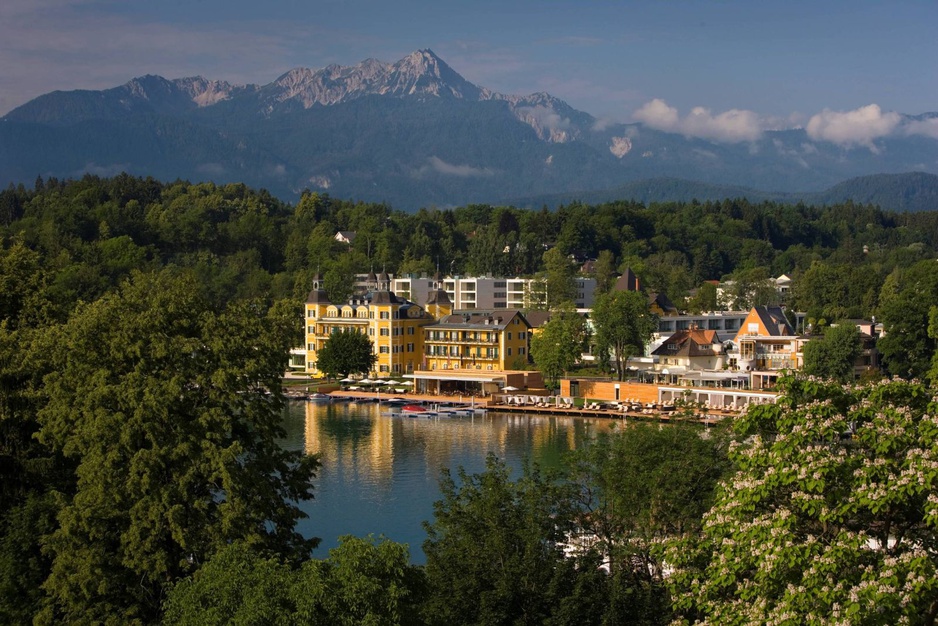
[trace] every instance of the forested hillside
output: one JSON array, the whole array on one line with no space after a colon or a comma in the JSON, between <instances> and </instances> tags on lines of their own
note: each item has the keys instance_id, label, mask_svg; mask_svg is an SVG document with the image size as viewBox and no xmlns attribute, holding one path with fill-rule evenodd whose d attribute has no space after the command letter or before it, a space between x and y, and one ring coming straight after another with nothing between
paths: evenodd
<instances>
[{"instance_id":1,"label":"forested hillside","mask_svg":"<svg viewBox=\"0 0 938 626\"><path fill-rule=\"evenodd\" d=\"M632 267L649 290L664 291L677 303L704 280L727 279L749 281L785 273L794 278L796 292L792 305L819 318L874 316L883 282L891 272L937 256L938 212L911 214L885 212L871 206L847 203L824 208L742 200L672 203L611 202L595 205L572 203L551 212L476 204L449 210L423 210L412 214L381 204L348 202L317 194L305 194L294 207L243 185L166 183L122 175L108 180L89 176L77 181L38 180L34 188L12 187L0 192L0 226L6 251L17 241L38 254L52 304L64 316L77 300L92 301L115 286L133 270L152 270L171 265L193 269L215 302L258 296L268 298L305 297L312 272L322 272L337 291L352 273L383 269L394 274L442 272L465 275L531 275L544 269L543 252L551 246L579 260L603 258L601 269ZM333 240L337 230L354 231L358 235L351 246ZM821 272L826 278L819 284L813 277Z\"/></svg>"}]
</instances>

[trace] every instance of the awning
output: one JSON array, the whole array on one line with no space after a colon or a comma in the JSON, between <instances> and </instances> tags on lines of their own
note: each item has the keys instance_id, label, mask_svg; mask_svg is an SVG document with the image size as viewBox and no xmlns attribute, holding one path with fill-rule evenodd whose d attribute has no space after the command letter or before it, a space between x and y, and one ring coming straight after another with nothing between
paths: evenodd
<instances>
[{"instance_id":1,"label":"awning","mask_svg":"<svg viewBox=\"0 0 938 626\"><path fill-rule=\"evenodd\" d=\"M448 373L440 372L429 374L413 374L414 378L420 380L462 381L473 382L496 383L504 381L506 377L504 376L497 377L472 375L464 375L456 373Z\"/></svg>"}]
</instances>

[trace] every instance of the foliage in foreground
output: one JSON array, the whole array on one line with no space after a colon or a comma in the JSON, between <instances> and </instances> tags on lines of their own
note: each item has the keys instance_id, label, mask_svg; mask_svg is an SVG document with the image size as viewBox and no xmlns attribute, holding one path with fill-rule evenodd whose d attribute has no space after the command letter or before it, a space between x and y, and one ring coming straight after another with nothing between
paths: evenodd
<instances>
[{"instance_id":1,"label":"foliage in foreground","mask_svg":"<svg viewBox=\"0 0 938 626\"><path fill-rule=\"evenodd\" d=\"M776 405L755 406L737 424L738 433L749 438L730 452L737 472L721 486L715 506L705 515L702 536L686 536L673 542L668 552L675 607L685 624L934 624L938 611L938 404L932 392L917 382L887 381L864 387L847 387L806 377L781 381L785 394Z\"/></svg>"},{"instance_id":2,"label":"foliage in foreground","mask_svg":"<svg viewBox=\"0 0 938 626\"><path fill-rule=\"evenodd\" d=\"M46 597L39 621L149 622L156 618L166 589L232 541L241 540L295 559L304 558L316 543L295 533L295 522L304 515L295 502L310 498L316 459L280 447L282 399L279 389L294 318L269 317L265 308L242 302L217 311L204 299L191 276L165 272L154 275L137 274L118 291L77 309L66 324L50 328L41 343L55 368L45 376L42 391L45 401L38 414L40 442L75 464L75 493L58 493L57 528L42 541L52 567L43 585Z\"/></svg>"},{"instance_id":3,"label":"foliage in foreground","mask_svg":"<svg viewBox=\"0 0 938 626\"><path fill-rule=\"evenodd\" d=\"M344 536L325 560L308 560L298 568L293 568L276 557L263 555L242 542L233 544L220 552L191 577L181 581L170 591L165 604L164 623L176 625L270 624L282 626L312 624L347 626L405 626L419 624L419 607L426 589L421 569L410 564L407 546L381 539Z\"/></svg>"}]
</instances>

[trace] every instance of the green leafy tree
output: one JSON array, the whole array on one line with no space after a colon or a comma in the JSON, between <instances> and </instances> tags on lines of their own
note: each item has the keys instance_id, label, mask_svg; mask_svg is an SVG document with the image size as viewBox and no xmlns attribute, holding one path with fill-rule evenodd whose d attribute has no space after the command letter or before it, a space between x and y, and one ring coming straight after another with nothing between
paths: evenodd
<instances>
[{"instance_id":1,"label":"green leafy tree","mask_svg":"<svg viewBox=\"0 0 938 626\"><path fill-rule=\"evenodd\" d=\"M546 388L553 390L559 388L559 380L576 363L583 351L586 334L586 321L572 309L555 312L547 324L531 337L531 353L537 367L543 374Z\"/></svg>"},{"instance_id":2,"label":"green leafy tree","mask_svg":"<svg viewBox=\"0 0 938 626\"><path fill-rule=\"evenodd\" d=\"M704 516L702 531L674 539L666 552L675 607L683 623L730 624L802 623L823 624L934 624L938 615L938 446L938 402L923 384L892 380L856 388L810 378L787 378L779 382L783 394L776 404L754 406L733 425L742 442L729 450L735 473L721 484L714 507Z\"/></svg>"},{"instance_id":3,"label":"green leafy tree","mask_svg":"<svg viewBox=\"0 0 938 626\"><path fill-rule=\"evenodd\" d=\"M690 312L695 313L714 311L718 309L717 296L717 285L707 282L699 286L695 294L687 300L687 307Z\"/></svg>"},{"instance_id":4,"label":"green leafy tree","mask_svg":"<svg viewBox=\"0 0 938 626\"><path fill-rule=\"evenodd\" d=\"M427 587L422 569L410 563L410 554L406 545L372 537L362 538L344 536L339 538L339 546L331 550L326 561L311 561L304 564L293 592L297 609L297 624L315 623L318 616L326 616L320 623L344 626L372 625L379 626L416 626L422 623L420 610L426 597Z\"/></svg>"},{"instance_id":5,"label":"green leafy tree","mask_svg":"<svg viewBox=\"0 0 938 626\"><path fill-rule=\"evenodd\" d=\"M880 311L885 333L877 342L877 347L890 374L896 376L922 378L929 371L933 357L938 349L938 338L929 337L929 310L938 300L938 263L932 260L920 262L902 271L895 294L881 297Z\"/></svg>"},{"instance_id":6,"label":"green leafy tree","mask_svg":"<svg viewBox=\"0 0 938 626\"><path fill-rule=\"evenodd\" d=\"M270 316L256 303L240 303L215 311L190 275L166 271L156 275L136 274L116 292L77 309L67 323L49 330L45 347L55 368L44 380L45 404L39 412L39 440L75 464L77 484L74 494L63 494L57 527L45 544L52 561L51 572L43 587L47 598L39 622L151 623L157 616L166 590L231 541L242 540L293 558L303 558L317 541L305 539L295 531L295 521L306 516L295 503L311 497L316 458L281 449L282 378L295 317Z\"/></svg>"},{"instance_id":7,"label":"green leafy tree","mask_svg":"<svg viewBox=\"0 0 938 626\"><path fill-rule=\"evenodd\" d=\"M755 267L736 271L731 276L733 284L728 293L728 306L735 310L747 310L760 305L777 305L780 301L780 297L776 289L775 282L769 274L768 269L764 267Z\"/></svg>"},{"instance_id":8,"label":"green leafy tree","mask_svg":"<svg viewBox=\"0 0 938 626\"><path fill-rule=\"evenodd\" d=\"M603 554L610 568L611 585L609 617L616 616L610 623L624 623L629 616L640 616L649 623L665 623L670 610L670 599L665 586L664 566L659 549L663 539L699 531L702 517L714 501L716 484L729 468L727 456L728 433L721 429L702 430L698 425L677 423L665 428L650 424L636 424L599 435L591 445L573 452L566 461L568 476L579 493L577 524L586 536L594 538L593 548Z\"/></svg>"},{"instance_id":9,"label":"green leafy tree","mask_svg":"<svg viewBox=\"0 0 938 626\"><path fill-rule=\"evenodd\" d=\"M223 549L190 577L181 581L169 592L165 604L164 623L178 625L266 624L298 626L306 624L400 626L421 624L419 608L426 591L421 569L410 564L407 546L384 540L343 536L326 560L308 560L297 570L274 556L265 556L244 542L237 542Z\"/></svg>"},{"instance_id":10,"label":"green leafy tree","mask_svg":"<svg viewBox=\"0 0 938 626\"><path fill-rule=\"evenodd\" d=\"M613 361L619 380L623 380L627 358L643 354L647 343L657 328L657 316L649 311L645 295L636 291L614 291L596 298L593 310L594 340L599 353L608 354Z\"/></svg>"},{"instance_id":11,"label":"green leafy tree","mask_svg":"<svg viewBox=\"0 0 938 626\"><path fill-rule=\"evenodd\" d=\"M336 379L345 378L352 374L366 373L372 370L377 360L371 340L363 333L353 329L342 329L332 333L317 354L317 368L328 376Z\"/></svg>"},{"instance_id":12,"label":"green leafy tree","mask_svg":"<svg viewBox=\"0 0 938 626\"><path fill-rule=\"evenodd\" d=\"M428 536L423 548L427 557L426 572L431 595L424 609L428 622L434 624L582 624L599 623L603 607L595 591L604 591L604 577L594 560L589 566L565 557L559 545L571 528L570 492L567 487L531 469L516 481L510 481L508 467L490 455L483 474L471 475L460 469L456 480L445 469L441 478L442 499L434 505L434 521L425 524Z\"/></svg>"},{"instance_id":13,"label":"green leafy tree","mask_svg":"<svg viewBox=\"0 0 938 626\"><path fill-rule=\"evenodd\" d=\"M553 310L567 303L571 303L575 300L576 292L575 280L576 267L568 256L562 253L558 246L545 252L543 256L545 267L545 275L546 305L549 310Z\"/></svg>"},{"instance_id":14,"label":"green leafy tree","mask_svg":"<svg viewBox=\"0 0 938 626\"><path fill-rule=\"evenodd\" d=\"M615 256L610 250L602 250L594 264L594 277L596 281L595 294L603 294L610 291L616 280L617 276L616 269Z\"/></svg>"},{"instance_id":15,"label":"green leafy tree","mask_svg":"<svg viewBox=\"0 0 938 626\"><path fill-rule=\"evenodd\" d=\"M803 348L804 360L804 370L805 374L834 379L841 382L851 382L854 378L854 369L856 360L860 357L862 350L859 331L855 325L849 324L841 324L826 328L822 338L810 340Z\"/></svg>"},{"instance_id":16,"label":"green leafy tree","mask_svg":"<svg viewBox=\"0 0 938 626\"><path fill-rule=\"evenodd\" d=\"M931 339L938 341L938 306L934 306L930 308L929 319L928 334ZM932 364L928 374L928 378L933 388L938 388L938 350L932 355Z\"/></svg>"}]
</instances>

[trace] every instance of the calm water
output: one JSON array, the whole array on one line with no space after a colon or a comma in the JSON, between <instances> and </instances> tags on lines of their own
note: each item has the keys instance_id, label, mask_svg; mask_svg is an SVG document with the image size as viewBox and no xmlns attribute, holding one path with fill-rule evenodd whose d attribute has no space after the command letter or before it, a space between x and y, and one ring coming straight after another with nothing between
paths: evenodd
<instances>
[{"instance_id":1,"label":"calm water","mask_svg":"<svg viewBox=\"0 0 938 626\"><path fill-rule=\"evenodd\" d=\"M300 523L299 530L305 535L323 538L314 556L325 557L329 549L336 546L338 535L349 534L360 536L382 534L394 541L409 544L413 562L424 562L421 545L425 537L421 522L432 519L433 502L439 499L438 477L442 466L454 471L461 466L471 473L483 472L487 453L493 453L511 466L516 477L526 457L544 467L556 467L563 453L584 445L599 431L609 429L610 420L508 414L447 418L414 418L386 415L387 407L373 403L346 403L326 404L290 402L285 413L285 425L288 435L283 446L320 454L322 464L315 483L315 499L302 505L310 517Z\"/></svg>"}]
</instances>

